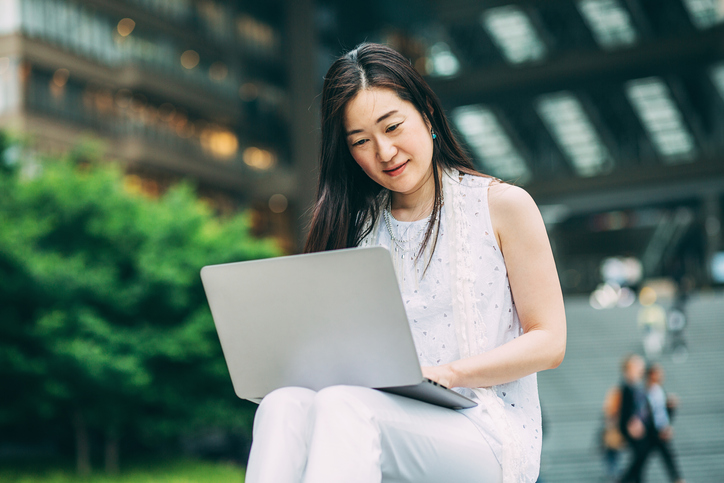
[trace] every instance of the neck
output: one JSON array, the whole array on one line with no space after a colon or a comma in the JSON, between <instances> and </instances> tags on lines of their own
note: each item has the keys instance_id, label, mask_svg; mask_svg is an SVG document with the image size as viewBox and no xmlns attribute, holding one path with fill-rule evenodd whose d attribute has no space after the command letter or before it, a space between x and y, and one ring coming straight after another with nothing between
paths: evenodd
<instances>
[{"instance_id":1,"label":"neck","mask_svg":"<svg viewBox=\"0 0 724 483\"><path fill-rule=\"evenodd\" d=\"M408 193L391 192L391 205L390 210L395 219L402 221L415 221L426 218L431 212L434 206L435 194L435 186L432 168L425 181L419 188L412 192Z\"/></svg>"}]
</instances>

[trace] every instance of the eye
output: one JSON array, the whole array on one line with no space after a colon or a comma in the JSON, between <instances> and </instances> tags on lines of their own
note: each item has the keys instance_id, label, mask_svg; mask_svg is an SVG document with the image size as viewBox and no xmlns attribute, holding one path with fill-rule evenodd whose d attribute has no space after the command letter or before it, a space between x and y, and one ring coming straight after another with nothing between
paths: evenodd
<instances>
[{"instance_id":1,"label":"eye","mask_svg":"<svg viewBox=\"0 0 724 483\"><path fill-rule=\"evenodd\" d=\"M368 139L360 139L352 144L352 146L360 146L364 144L367 140Z\"/></svg>"},{"instance_id":2,"label":"eye","mask_svg":"<svg viewBox=\"0 0 724 483\"><path fill-rule=\"evenodd\" d=\"M402 123L397 123L399 124L394 124L390 126L387 128L387 132L391 132L396 130L401 124Z\"/></svg>"}]
</instances>

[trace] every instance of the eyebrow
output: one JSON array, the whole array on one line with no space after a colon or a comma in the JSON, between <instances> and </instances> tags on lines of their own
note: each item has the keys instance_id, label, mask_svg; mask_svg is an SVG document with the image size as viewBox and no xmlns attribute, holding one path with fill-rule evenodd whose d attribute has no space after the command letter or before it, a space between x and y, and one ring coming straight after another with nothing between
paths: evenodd
<instances>
[{"instance_id":1,"label":"eyebrow","mask_svg":"<svg viewBox=\"0 0 724 483\"><path fill-rule=\"evenodd\" d=\"M397 110L392 110L385 114L384 114L378 118L375 124L377 124L398 112ZM351 135L359 133L363 131L362 129L356 129L358 130L353 130L346 133L347 136L351 136Z\"/></svg>"}]
</instances>

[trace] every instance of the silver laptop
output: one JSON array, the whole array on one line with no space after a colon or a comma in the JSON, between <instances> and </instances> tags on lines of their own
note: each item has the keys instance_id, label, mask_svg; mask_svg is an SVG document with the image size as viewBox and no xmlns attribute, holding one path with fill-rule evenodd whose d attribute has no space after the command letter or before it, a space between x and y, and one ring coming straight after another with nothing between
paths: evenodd
<instances>
[{"instance_id":1,"label":"silver laptop","mask_svg":"<svg viewBox=\"0 0 724 483\"><path fill-rule=\"evenodd\" d=\"M450 408L465 408L475 406L475 402L454 391L423 378L389 252L382 247L348 249L202 267L201 277L237 397L258 402L268 393L280 387L297 386L318 390L333 385L354 385L374 388Z\"/></svg>"}]
</instances>

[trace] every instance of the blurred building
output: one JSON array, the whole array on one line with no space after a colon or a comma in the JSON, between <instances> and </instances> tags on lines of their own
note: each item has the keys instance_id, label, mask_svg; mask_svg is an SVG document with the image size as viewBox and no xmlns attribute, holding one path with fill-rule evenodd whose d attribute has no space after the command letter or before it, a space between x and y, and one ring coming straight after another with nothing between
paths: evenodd
<instances>
[{"instance_id":1,"label":"blurred building","mask_svg":"<svg viewBox=\"0 0 724 483\"><path fill-rule=\"evenodd\" d=\"M644 277L694 278L698 285L724 284L724 244L721 234L724 186L724 0L430 0L424 3L401 0L392 5L378 0L369 1L362 13L344 2L319 0L341 27L322 28L319 34L348 47L364 40L385 42L404 52L428 79L481 171L524 186L538 202L549 231L566 292L591 292L602 279L600 269L609 257L633 257L641 263Z\"/></svg>"},{"instance_id":2,"label":"blurred building","mask_svg":"<svg viewBox=\"0 0 724 483\"><path fill-rule=\"evenodd\" d=\"M309 131L309 113L294 117L295 106L290 97L306 84L296 81L305 68L288 60L288 46L309 43L311 26L290 29L286 13L310 8L307 2L252 2L203 0L0 0L0 127L32 135L33 144L43 150L65 150L91 135L103 139L109 158L120 159L128 165L128 186L154 196L171 182L182 178L194 180L208 199L220 209L232 209L242 203L254 206L256 232L281 238L290 250L294 243L298 214L308 204L310 187L299 187L297 172L306 159L314 159L314 149L301 155L292 119ZM316 93L307 86L307 105Z\"/></svg>"}]
</instances>

